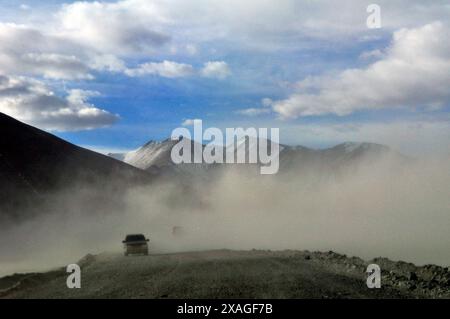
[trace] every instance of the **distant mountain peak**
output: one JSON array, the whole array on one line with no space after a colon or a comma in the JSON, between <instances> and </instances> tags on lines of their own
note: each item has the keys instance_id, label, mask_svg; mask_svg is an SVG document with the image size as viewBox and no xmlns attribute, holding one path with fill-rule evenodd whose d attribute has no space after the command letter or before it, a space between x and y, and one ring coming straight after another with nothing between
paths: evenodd
<instances>
[{"instance_id":1,"label":"distant mountain peak","mask_svg":"<svg viewBox=\"0 0 450 319\"><path fill-rule=\"evenodd\" d=\"M367 142L345 142L336 146L337 147L343 147L346 152L349 153L359 149L364 150L372 150L385 151L389 151L390 149L389 147L384 145L375 143Z\"/></svg>"}]
</instances>

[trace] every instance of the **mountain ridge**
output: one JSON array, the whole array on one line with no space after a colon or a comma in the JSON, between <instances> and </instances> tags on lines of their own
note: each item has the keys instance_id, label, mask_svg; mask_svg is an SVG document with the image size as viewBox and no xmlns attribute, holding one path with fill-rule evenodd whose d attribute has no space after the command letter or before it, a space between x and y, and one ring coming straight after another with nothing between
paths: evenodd
<instances>
[{"instance_id":1,"label":"mountain ridge","mask_svg":"<svg viewBox=\"0 0 450 319\"><path fill-rule=\"evenodd\" d=\"M106 154L109 156L144 170L151 170L154 165L158 168L172 166L170 155L171 147L178 142L167 139L160 141L151 140L135 150L125 153L112 153ZM359 153L371 153L375 154L380 153L397 153L388 146L376 143L366 142L344 142L331 147L318 149L297 145L293 145L279 144L280 148L280 162L285 161L284 157L295 152L297 157L301 154L308 156L331 156L331 154L342 156L346 155L350 156ZM258 146L254 140L259 140L254 138L244 144L239 141L235 144L237 145L235 152L244 145L247 159L250 148ZM223 146L224 154L231 145Z\"/></svg>"},{"instance_id":2,"label":"mountain ridge","mask_svg":"<svg viewBox=\"0 0 450 319\"><path fill-rule=\"evenodd\" d=\"M36 202L41 202L47 195L83 185L83 188L93 187L100 189L104 188L117 189L125 188L129 185L150 182L153 176L149 173L107 156L77 146L51 134L21 122L0 112L0 205L2 210L15 212L22 204L29 203L34 206Z\"/></svg>"}]
</instances>

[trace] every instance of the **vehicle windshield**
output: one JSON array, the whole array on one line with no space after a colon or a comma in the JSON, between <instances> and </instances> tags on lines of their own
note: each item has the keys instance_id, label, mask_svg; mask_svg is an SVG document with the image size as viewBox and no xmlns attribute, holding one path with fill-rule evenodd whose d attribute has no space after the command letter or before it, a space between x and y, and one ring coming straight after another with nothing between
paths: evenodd
<instances>
[{"instance_id":1,"label":"vehicle windshield","mask_svg":"<svg viewBox=\"0 0 450 319\"><path fill-rule=\"evenodd\" d=\"M138 235L127 235L125 241L127 242L140 241L144 241L146 240L144 235L140 234L136 234Z\"/></svg>"}]
</instances>

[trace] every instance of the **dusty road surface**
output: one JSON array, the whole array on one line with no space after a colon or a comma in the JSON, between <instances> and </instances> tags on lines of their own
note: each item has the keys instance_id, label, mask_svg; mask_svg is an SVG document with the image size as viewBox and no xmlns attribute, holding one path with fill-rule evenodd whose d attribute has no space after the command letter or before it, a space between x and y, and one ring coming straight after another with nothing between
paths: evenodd
<instances>
[{"instance_id":1,"label":"dusty road surface","mask_svg":"<svg viewBox=\"0 0 450 319\"><path fill-rule=\"evenodd\" d=\"M125 257L119 254L106 253L94 256L88 255L78 262L82 269L81 278L81 289L68 289L66 285L67 274L63 268L45 273L18 274L0 279L0 298L6 298L437 298L450 298L449 278L449 269L435 266L417 267L411 264L400 262L393 262L382 258L369 262L353 257L348 257L331 252L285 251L276 252L255 250L245 251L215 250L210 251ZM373 262L378 262L383 270L382 289L368 289L366 283L366 265Z\"/></svg>"}]
</instances>

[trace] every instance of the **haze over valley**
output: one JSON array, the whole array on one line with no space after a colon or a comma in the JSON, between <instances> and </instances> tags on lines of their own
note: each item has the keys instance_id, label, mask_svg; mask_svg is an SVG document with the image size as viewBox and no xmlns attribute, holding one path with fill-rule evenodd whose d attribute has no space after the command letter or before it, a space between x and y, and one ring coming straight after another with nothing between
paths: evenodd
<instances>
[{"instance_id":1,"label":"haze over valley","mask_svg":"<svg viewBox=\"0 0 450 319\"><path fill-rule=\"evenodd\" d=\"M449 163L438 158L423 160L402 155L386 146L368 143L344 143L328 149L315 150L299 146L282 145L280 155L280 169L278 174L267 176L259 174L255 166L247 164L221 165L191 164L174 165L170 160L172 141L150 142L133 153L109 157L83 149L1 114L0 137L0 186L2 190L0 236L0 275L49 269L76 261L88 253L121 252L121 239L128 233L143 233L149 236L151 253L167 253L216 249L249 250L253 249L326 251L331 250L368 259L380 256L422 264L450 265L450 255L448 250L450 221L448 217L450 180ZM172 232L174 227L182 228L182 234L176 237Z\"/></svg>"}]
</instances>

